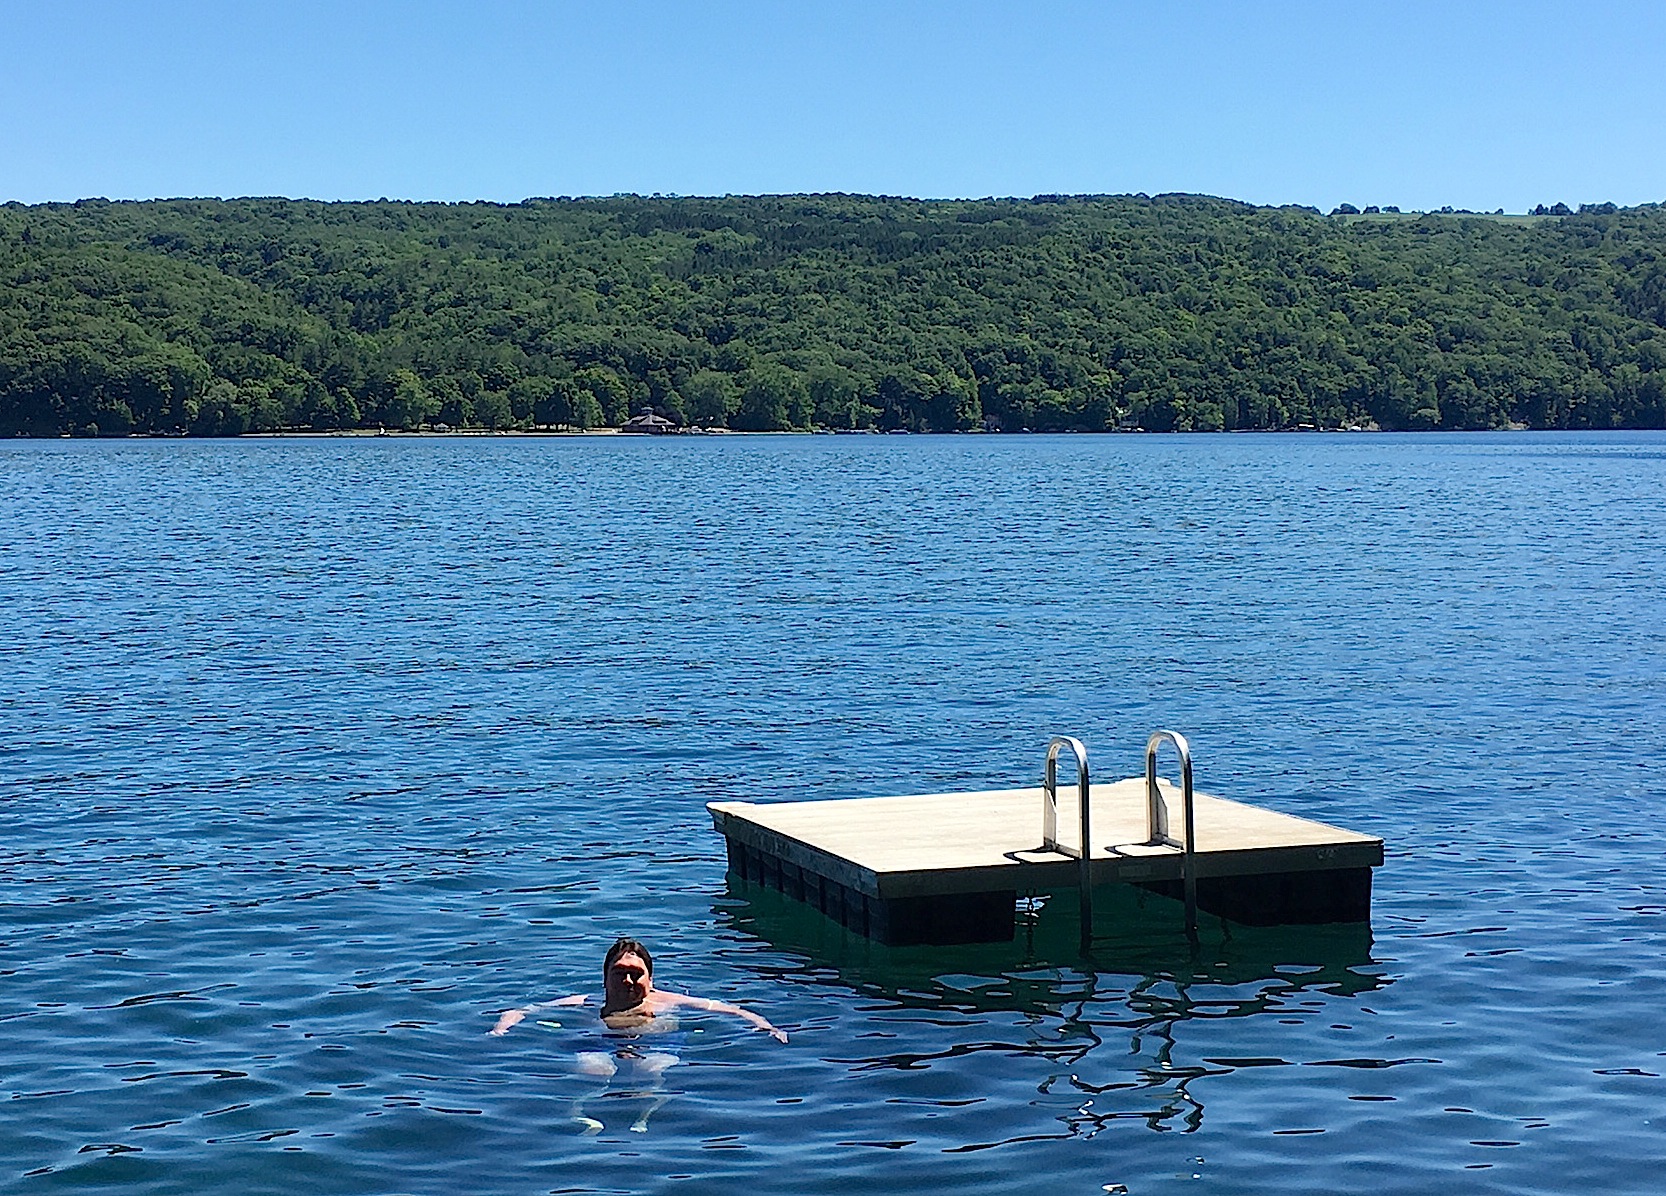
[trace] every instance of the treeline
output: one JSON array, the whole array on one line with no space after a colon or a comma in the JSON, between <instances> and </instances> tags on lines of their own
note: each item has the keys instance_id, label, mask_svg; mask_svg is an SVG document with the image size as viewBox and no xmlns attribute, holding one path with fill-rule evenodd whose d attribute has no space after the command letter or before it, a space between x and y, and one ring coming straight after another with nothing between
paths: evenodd
<instances>
[{"instance_id":1,"label":"treeline","mask_svg":"<svg viewBox=\"0 0 1666 1196\"><path fill-rule=\"evenodd\" d=\"M918 430L1196 430L1374 425L1389 429L1666 427L1666 209L1596 207L1541 218L1271 209L1189 195L948 201L817 195L792 197L535 199L516 205L181 200L0 207L0 434L236 433L293 428L580 428L618 424L647 407L677 423L751 430L872 427Z\"/></svg>"}]
</instances>

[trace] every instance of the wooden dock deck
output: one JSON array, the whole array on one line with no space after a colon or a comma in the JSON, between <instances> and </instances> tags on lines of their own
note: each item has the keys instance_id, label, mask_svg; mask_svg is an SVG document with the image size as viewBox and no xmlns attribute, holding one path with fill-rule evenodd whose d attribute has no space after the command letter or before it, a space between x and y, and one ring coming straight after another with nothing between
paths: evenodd
<instances>
[{"instance_id":1,"label":"wooden dock deck","mask_svg":"<svg viewBox=\"0 0 1666 1196\"><path fill-rule=\"evenodd\" d=\"M1082 863L1065 852L1042 847L1043 788L1038 787L924 795L778 803L716 802L709 805L716 829L725 836L731 873L810 904L854 930L889 944L1003 941L1012 937L1017 894L1078 887ZM1371 870L1384 860L1381 839L1198 792L1194 796L1196 843L1194 861L1198 909L1249 925L1369 921ZM1130 882L1169 896L1181 895L1183 852L1173 844L1149 844L1145 777L1091 785L1092 836L1086 869L1093 886ZM1064 833L1078 826L1075 788L1058 787L1059 843L1068 849L1080 846ZM1180 787L1160 779L1158 785L1171 811L1181 809Z\"/></svg>"}]
</instances>

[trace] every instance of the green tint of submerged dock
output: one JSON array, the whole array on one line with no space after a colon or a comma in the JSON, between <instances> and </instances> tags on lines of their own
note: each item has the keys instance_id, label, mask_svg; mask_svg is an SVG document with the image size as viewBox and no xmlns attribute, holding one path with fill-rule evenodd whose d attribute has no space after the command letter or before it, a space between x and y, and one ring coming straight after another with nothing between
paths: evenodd
<instances>
[{"instance_id":1,"label":"green tint of submerged dock","mask_svg":"<svg viewBox=\"0 0 1666 1196\"><path fill-rule=\"evenodd\" d=\"M726 842L731 873L811 905L854 931L893 944L1005 941L1013 935L1015 902L1020 893L1054 891L1129 882L1175 898L1190 894L1196 908L1247 925L1360 922L1370 918L1371 869L1383 863L1382 839L1201 793L1190 793L1194 834L1177 840L1168 834L1167 812L1185 807L1191 766L1183 738L1164 732L1180 748L1185 773L1182 787L1154 777L1155 746L1148 748L1148 776L1086 786L1086 753L1075 740L1057 740L1049 753L1048 778L1060 743L1075 745L1082 765L1077 785L890 797L774 803L715 802L708 807ZM1082 824L1079 793L1090 792L1090 848L1081 859L1080 837L1064 842L1052 827ZM1084 938L1091 933L1091 903L1083 900ZM1057 803L1050 828L1046 812Z\"/></svg>"}]
</instances>

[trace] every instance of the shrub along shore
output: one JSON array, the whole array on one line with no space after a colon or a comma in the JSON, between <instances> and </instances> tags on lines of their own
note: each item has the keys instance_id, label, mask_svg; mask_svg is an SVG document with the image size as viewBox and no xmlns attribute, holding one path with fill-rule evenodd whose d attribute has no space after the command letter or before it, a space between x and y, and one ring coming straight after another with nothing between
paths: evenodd
<instances>
[{"instance_id":1,"label":"shrub along shore","mask_svg":"<svg viewBox=\"0 0 1666 1196\"><path fill-rule=\"evenodd\" d=\"M1266 208L1189 194L936 201L843 195L702 198L531 199L520 204L333 203L280 199L110 201L0 206L0 434L234 434L286 430L607 428L650 410L674 425L756 431L820 428L927 431L1198 430L1372 427L1393 429L1666 427L1666 207L1546 209L1533 216Z\"/></svg>"}]
</instances>

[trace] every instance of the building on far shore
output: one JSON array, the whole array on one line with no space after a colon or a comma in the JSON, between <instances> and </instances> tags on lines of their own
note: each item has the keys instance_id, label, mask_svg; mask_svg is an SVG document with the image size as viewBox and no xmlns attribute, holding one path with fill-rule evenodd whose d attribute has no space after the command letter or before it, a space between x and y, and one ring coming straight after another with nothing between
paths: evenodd
<instances>
[{"instance_id":1,"label":"building on far shore","mask_svg":"<svg viewBox=\"0 0 1666 1196\"><path fill-rule=\"evenodd\" d=\"M625 433L666 434L676 430L676 425L670 420L655 414L651 407L644 407L639 414L626 421L619 430Z\"/></svg>"}]
</instances>

